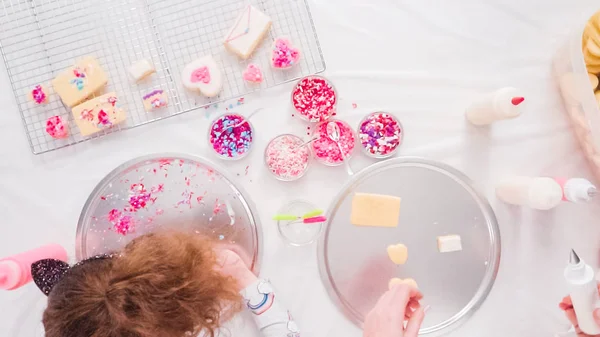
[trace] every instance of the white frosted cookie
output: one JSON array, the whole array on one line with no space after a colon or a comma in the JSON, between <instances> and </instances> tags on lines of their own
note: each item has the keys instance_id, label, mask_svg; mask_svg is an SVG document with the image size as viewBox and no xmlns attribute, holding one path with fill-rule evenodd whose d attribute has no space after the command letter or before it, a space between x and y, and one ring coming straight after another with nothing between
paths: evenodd
<instances>
[{"instance_id":1,"label":"white frosted cookie","mask_svg":"<svg viewBox=\"0 0 600 337\"><path fill-rule=\"evenodd\" d=\"M134 81L138 82L151 75L156 72L154 65L147 59L142 60L138 61L131 65L128 70L131 77Z\"/></svg>"},{"instance_id":2,"label":"white frosted cookie","mask_svg":"<svg viewBox=\"0 0 600 337\"><path fill-rule=\"evenodd\" d=\"M225 47L231 52L236 54L243 59L249 58L268 32L271 26L272 22L271 18L253 6L249 5L243 11L236 20L234 25L230 30L226 36L224 42Z\"/></svg>"},{"instance_id":3,"label":"white frosted cookie","mask_svg":"<svg viewBox=\"0 0 600 337\"><path fill-rule=\"evenodd\" d=\"M221 71L213 57L209 55L198 59L185 66L182 73L182 81L185 88L194 91L200 91L204 96L211 97L217 96L220 92L223 84Z\"/></svg>"}]
</instances>

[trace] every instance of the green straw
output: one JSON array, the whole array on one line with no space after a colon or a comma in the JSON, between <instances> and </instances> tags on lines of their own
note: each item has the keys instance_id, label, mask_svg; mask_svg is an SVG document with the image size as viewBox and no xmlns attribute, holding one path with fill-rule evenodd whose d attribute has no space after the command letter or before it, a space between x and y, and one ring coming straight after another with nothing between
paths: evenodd
<instances>
[{"instance_id":1,"label":"green straw","mask_svg":"<svg viewBox=\"0 0 600 337\"><path fill-rule=\"evenodd\" d=\"M298 218L298 216L287 214L278 214L274 216L273 215L273 220L278 221L290 221L297 220Z\"/></svg>"},{"instance_id":2,"label":"green straw","mask_svg":"<svg viewBox=\"0 0 600 337\"><path fill-rule=\"evenodd\" d=\"M317 209L312 211L308 213L307 213L302 216L303 219L311 218L322 215L323 214L323 210Z\"/></svg>"}]
</instances>

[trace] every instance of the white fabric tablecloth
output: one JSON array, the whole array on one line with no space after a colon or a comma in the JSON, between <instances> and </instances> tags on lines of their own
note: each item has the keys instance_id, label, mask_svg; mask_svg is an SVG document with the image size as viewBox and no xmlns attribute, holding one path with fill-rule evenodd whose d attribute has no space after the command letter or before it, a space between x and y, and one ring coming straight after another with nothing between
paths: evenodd
<instances>
[{"instance_id":1,"label":"white fabric tablecloth","mask_svg":"<svg viewBox=\"0 0 600 337\"><path fill-rule=\"evenodd\" d=\"M492 202L500 223L503 245L501 266L495 287L481 309L452 335L465 337L548 336L569 326L556 305L565 293L562 272L570 246L597 268L599 264L600 206L567 204L549 212L519 211L497 202L493 193L494 184L505 175L592 176L573 137L551 68L552 58L569 31L600 7L598 0L495 0L485 1L463 0L310 0L310 4L328 67L326 75L334 82L341 96L339 117L355 125L366 112L383 109L399 116L407 132L401 154L423 156L453 165L475 180ZM40 156L31 155L5 69L0 67L0 227L0 257L51 242L61 243L73 254L78 216L89 193L104 175L126 160L145 154L168 151L210 156L204 135L208 122L203 112L191 113ZM261 152L270 138L282 132L306 132L299 123L290 123L289 84L247 98L243 112L266 106L269 112L258 115L253 124L259 128L258 150L245 160L228 167L239 174L250 164L249 174L238 178L258 207L264 226L265 252L262 275L271 279L291 308L305 336L361 336L361 332L345 319L330 301L319 278L315 249L288 248L280 239L270 218L284 200L304 198L326 207L347 178L343 167L327 168L315 165L301 182L288 184L275 181L263 166ZM527 91L527 111L518 119L496 124L488 133L465 124L463 108L479 93L510 85ZM45 300L32 284L15 292L0 292L0 336L39 336L41 311ZM356 169L366 167L371 161L358 156L351 162ZM277 128L265 128L267 117L276 120Z\"/></svg>"}]
</instances>

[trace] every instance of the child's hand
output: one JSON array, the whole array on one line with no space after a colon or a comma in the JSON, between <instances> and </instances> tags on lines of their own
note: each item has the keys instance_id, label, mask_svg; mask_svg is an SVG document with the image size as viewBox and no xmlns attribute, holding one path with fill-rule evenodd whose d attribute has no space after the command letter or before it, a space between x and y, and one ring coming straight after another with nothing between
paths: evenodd
<instances>
[{"instance_id":1,"label":"child's hand","mask_svg":"<svg viewBox=\"0 0 600 337\"><path fill-rule=\"evenodd\" d=\"M424 318L424 310L420 306L418 301L422 298L422 294L415 288L404 284L400 284L395 286L381 297L373 310L367 315L364 325L364 337L417 337L422 322ZM408 322L405 329L404 322L407 318Z\"/></svg>"},{"instance_id":2,"label":"child's hand","mask_svg":"<svg viewBox=\"0 0 600 337\"><path fill-rule=\"evenodd\" d=\"M225 249L225 247L220 247L216 249L217 263L217 270L223 274L234 278L238 283L238 291L245 289L258 279L257 278L248 267L242 258L235 252L229 249Z\"/></svg>"},{"instance_id":3,"label":"child's hand","mask_svg":"<svg viewBox=\"0 0 600 337\"><path fill-rule=\"evenodd\" d=\"M560 309L564 311L566 316L571 323L574 327L579 337L594 337L594 336L588 335L582 332L579 327L578 322L573 306L570 296L565 296L559 305ZM600 325L600 309L596 309L593 314L595 320L598 325ZM599 293L600 291L600 284L598 284ZM600 335L596 335L596 336L600 336Z\"/></svg>"}]
</instances>

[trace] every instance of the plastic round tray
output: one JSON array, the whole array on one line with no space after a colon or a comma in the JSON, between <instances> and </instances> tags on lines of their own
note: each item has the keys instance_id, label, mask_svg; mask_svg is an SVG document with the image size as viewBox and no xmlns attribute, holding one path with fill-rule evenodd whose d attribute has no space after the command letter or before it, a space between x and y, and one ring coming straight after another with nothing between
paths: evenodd
<instances>
[{"instance_id":1,"label":"plastic round tray","mask_svg":"<svg viewBox=\"0 0 600 337\"><path fill-rule=\"evenodd\" d=\"M353 322L361 327L366 316L383 293L387 292L389 280L394 277L415 279L425 296L422 305L428 308L421 333L442 334L472 314L484 301L491 289L498 271L501 249L499 230L495 216L487 200L478 193L465 175L446 165L419 158L395 158L373 165L354 175L335 199L327 215L329 220L319 242L318 253L321 276L330 296L342 312ZM402 197L398 228L359 227L351 224L350 219L353 195L358 192ZM463 251L449 253L438 253L437 236L459 234L462 240ZM389 258L386 250L389 245L403 243L408 247L408 262L398 267Z\"/></svg>"},{"instance_id":2,"label":"plastic round tray","mask_svg":"<svg viewBox=\"0 0 600 337\"><path fill-rule=\"evenodd\" d=\"M262 234L259 220L253 204L247 199L246 194L221 167L203 158L180 154L156 154L135 159L122 164L106 176L92 192L83 209L78 223L76 252L79 260L121 249L133 239L144 234L160 230L175 229L208 236L224 243L238 245L251 259L251 267L254 272L258 272L260 268ZM117 210L124 215L131 216L135 224L133 232L123 235L117 232L108 215L111 210ZM140 189L143 183L143 188L151 194L151 199L147 201L146 206L131 212L130 196L133 192Z\"/></svg>"}]
</instances>

